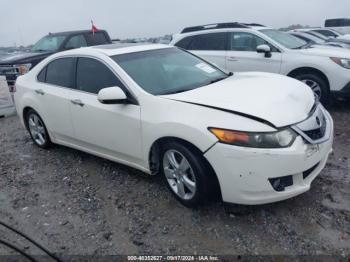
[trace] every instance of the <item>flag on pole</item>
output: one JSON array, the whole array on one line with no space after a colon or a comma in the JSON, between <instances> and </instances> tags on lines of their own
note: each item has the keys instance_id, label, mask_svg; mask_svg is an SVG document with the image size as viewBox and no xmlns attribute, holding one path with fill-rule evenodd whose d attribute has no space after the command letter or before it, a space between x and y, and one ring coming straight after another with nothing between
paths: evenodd
<instances>
[{"instance_id":1,"label":"flag on pole","mask_svg":"<svg viewBox=\"0 0 350 262\"><path fill-rule=\"evenodd\" d=\"M91 30L93 34L94 34L100 30L94 25L93 20L91 20L92 28Z\"/></svg>"}]
</instances>

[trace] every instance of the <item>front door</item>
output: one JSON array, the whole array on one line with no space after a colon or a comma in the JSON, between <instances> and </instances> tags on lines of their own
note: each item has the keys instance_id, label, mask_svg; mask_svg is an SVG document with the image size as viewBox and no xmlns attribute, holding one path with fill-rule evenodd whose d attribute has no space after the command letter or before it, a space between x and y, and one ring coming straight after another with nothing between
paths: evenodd
<instances>
[{"instance_id":1,"label":"front door","mask_svg":"<svg viewBox=\"0 0 350 262\"><path fill-rule=\"evenodd\" d=\"M117 86L125 89L125 87L114 73L103 63L97 60L90 58L78 58L76 80L77 90L72 94L70 106L76 141L78 145L93 151L119 160L136 163L141 163L141 134L140 111L140 106L132 104L103 104L97 100L97 93L103 88Z\"/></svg>"},{"instance_id":2,"label":"front door","mask_svg":"<svg viewBox=\"0 0 350 262\"><path fill-rule=\"evenodd\" d=\"M276 73L280 73L281 64L282 56L280 52L274 47L258 36L254 34L246 32L231 32L229 38L229 42L227 54L227 58L226 63L228 71L236 72L257 71ZM265 53L257 53L257 46L261 45L266 44L270 46L272 51L271 53L271 57L265 57Z\"/></svg>"}]
</instances>

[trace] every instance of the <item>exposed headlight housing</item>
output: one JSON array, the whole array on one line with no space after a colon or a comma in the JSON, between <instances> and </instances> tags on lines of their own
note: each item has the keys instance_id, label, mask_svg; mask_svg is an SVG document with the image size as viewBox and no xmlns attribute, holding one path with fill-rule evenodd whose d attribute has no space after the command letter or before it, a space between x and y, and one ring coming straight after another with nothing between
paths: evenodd
<instances>
[{"instance_id":1,"label":"exposed headlight housing","mask_svg":"<svg viewBox=\"0 0 350 262\"><path fill-rule=\"evenodd\" d=\"M13 66L17 68L18 68L19 73L20 75L24 75L24 74L28 73L32 66L32 64L30 63L26 63L28 64L20 64Z\"/></svg>"},{"instance_id":2,"label":"exposed headlight housing","mask_svg":"<svg viewBox=\"0 0 350 262\"><path fill-rule=\"evenodd\" d=\"M209 131L217 137L221 143L229 144L238 146L256 148L283 148L290 147L294 142L297 136L297 135L293 130L289 129L284 129L280 131L274 132L249 132L235 131L218 128L209 128Z\"/></svg>"},{"instance_id":3,"label":"exposed headlight housing","mask_svg":"<svg viewBox=\"0 0 350 262\"><path fill-rule=\"evenodd\" d=\"M339 58L331 57L331 60L338 64L339 65L347 69L350 69L350 59L343 58Z\"/></svg>"}]
</instances>

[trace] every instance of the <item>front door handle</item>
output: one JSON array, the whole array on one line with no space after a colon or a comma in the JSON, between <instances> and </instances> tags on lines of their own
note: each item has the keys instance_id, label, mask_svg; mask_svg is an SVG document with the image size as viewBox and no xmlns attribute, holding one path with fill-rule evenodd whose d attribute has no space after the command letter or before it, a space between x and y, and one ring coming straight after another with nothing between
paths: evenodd
<instances>
[{"instance_id":1,"label":"front door handle","mask_svg":"<svg viewBox=\"0 0 350 262\"><path fill-rule=\"evenodd\" d=\"M234 62L239 60L235 57L228 57L228 61L233 61Z\"/></svg>"},{"instance_id":2,"label":"front door handle","mask_svg":"<svg viewBox=\"0 0 350 262\"><path fill-rule=\"evenodd\" d=\"M74 105L78 105L82 107L84 106L84 104L81 100L77 99L72 100L71 101Z\"/></svg>"},{"instance_id":3,"label":"front door handle","mask_svg":"<svg viewBox=\"0 0 350 262\"><path fill-rule=\"evenodd\" d=\"M41 89L36 89L35 92L38 94L43 95L46 93Z\"/></svg>"}]
</instances>

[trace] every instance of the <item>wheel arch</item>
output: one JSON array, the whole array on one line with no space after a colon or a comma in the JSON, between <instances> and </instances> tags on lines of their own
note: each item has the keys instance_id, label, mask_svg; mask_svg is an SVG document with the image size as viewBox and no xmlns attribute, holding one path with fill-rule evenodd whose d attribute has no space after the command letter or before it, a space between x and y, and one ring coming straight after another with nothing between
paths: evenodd
<instances>
[{"instance_id":1,"label":"wheel arch","mask_svg":"<svg viewBox=\"0 0 350 262\"><path fill-rule=\"evenodd\" d=\"M24 124L27 129L28 129L28 124L26 120L26 117L29 111L32 110L38 113L39 114L33 107L29 106L25 106L22 111L22 115Z\"/></svg>"},{"instance_id":2,"label":"wheel arch","mask_svg":"<svg viewBox=\"0 0 350 262\"><path fill-rule=\"evenodd\" d=\"M149 168L152 174L159 174L160 170L161 153L162 145L164 145L164 143L172 142L176 142L184 145L191 149L192 151L196 152L202 156L206 164L209 171L208 174L211 175L214 180L217 196L221 199L222 199L221 190L218 178L215 171L209 162L204 156L204 152L203 152L196 146L192 143L184 139L172 136L165 136L167 137L162 137L153 142L152 146L150 148L148 155L148 160Z\"/></svg>"},{"instance_id":3,"label":"wheel arch","mask_svg":"<svg viewBox=\"0 0 350 262\"><path fill-rule=\"evenodd\" d=\"M294 69L287 74L287 76L294 78L298 75L301 74L314 74L322 78L326 83L329 90L330 88L330 82L326 74L320 70L313 67L309 67L305 66L307 67L301 67Z\"/></svg>"}]
</instances>

